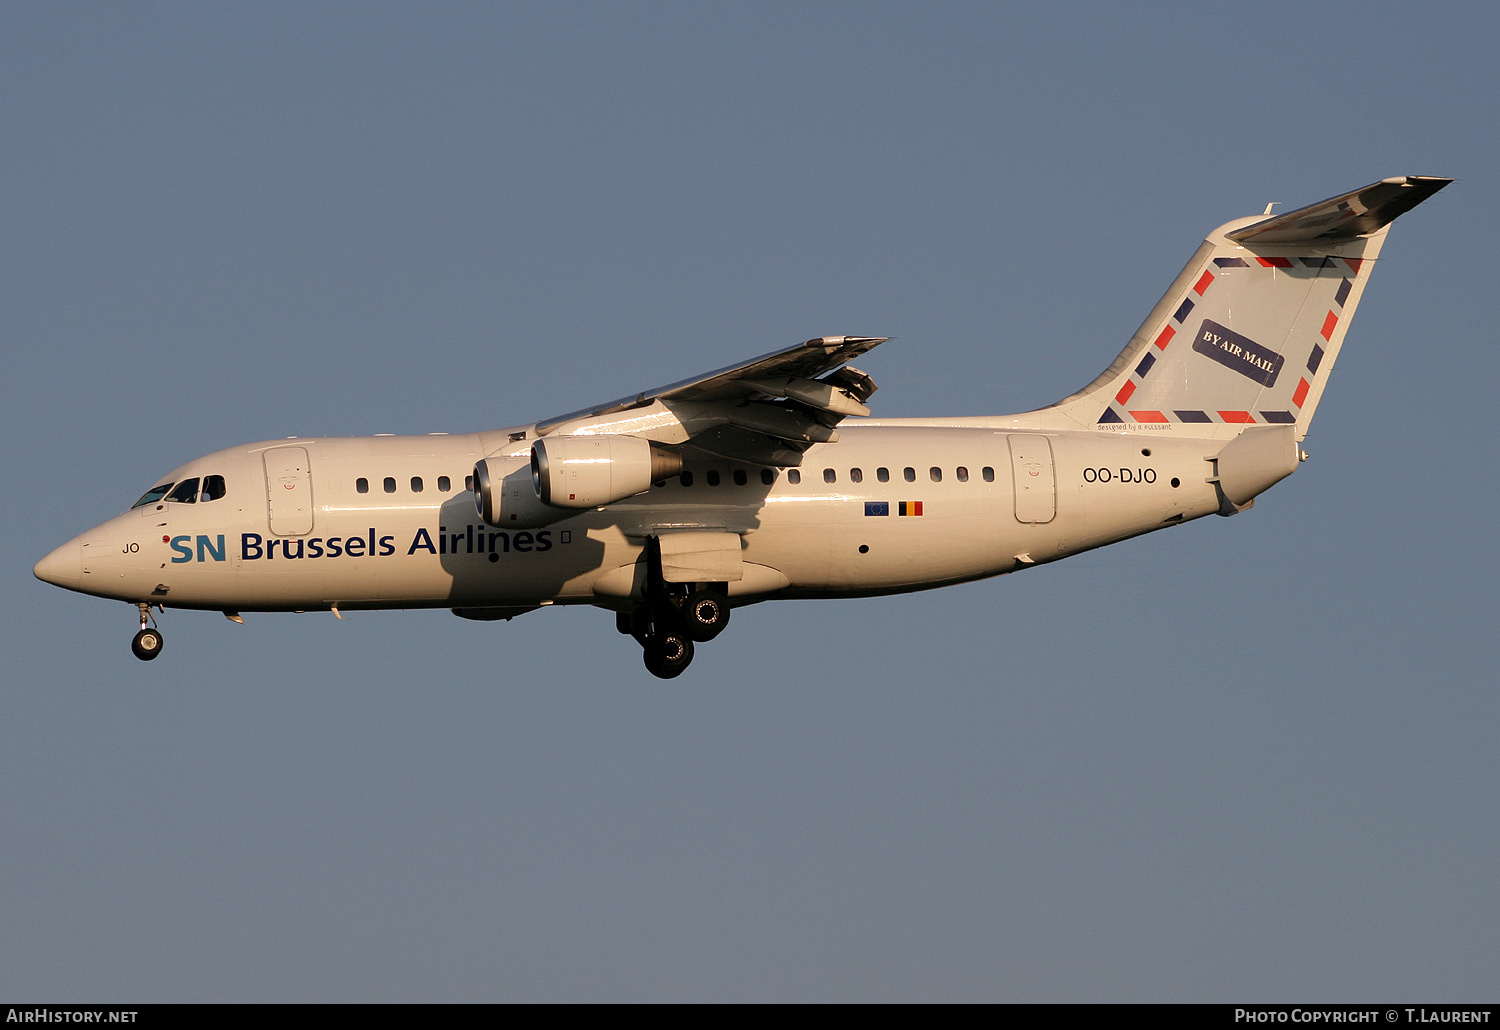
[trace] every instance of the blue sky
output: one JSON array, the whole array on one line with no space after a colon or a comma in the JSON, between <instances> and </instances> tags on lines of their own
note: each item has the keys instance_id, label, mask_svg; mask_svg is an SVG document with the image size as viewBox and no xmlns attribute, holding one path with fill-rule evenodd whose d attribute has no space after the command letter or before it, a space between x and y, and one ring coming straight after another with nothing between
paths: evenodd
<instances>
[{"instance_id":1,"label":"blue sky","mask_svg":"<svg viewBox=\"0 0 1500 1030\"><path fill-rule=\"evenodd\" d=\"M1488 997L1500 962L1494 610L1493 329L1482 320L1496 221L1495 15L1488 5L758 5L13 5L0 13L3 419L8 507L0 739L0 995L51 1000L1261 1000ZM128 655L134 611L35 582L30 565L195 455L259 438L491 428L549 416L829 332L896 336L868 359L878 415L998 414L1041 406L1083 385L1111 360L1208 230L1275 201L1297 206L1397 173L1460 179L1395 226L1306 445L1313 458L1242 517L1206 520L1003 580L881 600L773 603L743 610L681 680L654 681L602 611L543 611L504 625L471 624L438 612L246 616L167 612L165 655L147 666Z\"/></svg>"}]
</instances>

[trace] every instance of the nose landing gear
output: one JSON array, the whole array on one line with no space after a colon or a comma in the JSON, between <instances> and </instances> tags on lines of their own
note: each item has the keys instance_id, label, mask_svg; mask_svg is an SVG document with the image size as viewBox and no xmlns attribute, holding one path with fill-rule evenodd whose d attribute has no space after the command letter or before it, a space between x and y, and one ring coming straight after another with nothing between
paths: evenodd
<instances>
[{"instance_id":1,"label":"nose landing gear","mask_svg":"<svg viewBox=\"0 0 1500 1030\"><path fill-rule=\"evenodd\" d=\"M140 611L140 629L131 642L131 650L137 658L143 661L150 661L159 656L163 648L164 640L160 631L155 626L155 620L149 604L141 603L137 605Z\"/></svg>"}]
</instances>

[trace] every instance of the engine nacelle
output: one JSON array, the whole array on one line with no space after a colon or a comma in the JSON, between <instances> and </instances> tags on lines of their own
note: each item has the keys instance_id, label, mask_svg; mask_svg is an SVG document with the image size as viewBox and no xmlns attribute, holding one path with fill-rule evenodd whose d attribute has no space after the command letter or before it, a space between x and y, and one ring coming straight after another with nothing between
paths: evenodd
<instances>
[{"instance_id":1,"label":"engine nacelle","mask_svg":"<svg viewBox=\"0 0 1500 1030\"><path fill-rule=\"evenodd\" d=\"M492 456L481 460L474 466L473 487L475 505L481 519L490 525L502 528L526 529L539 528L569 517L572 512L542 504L535 492L529 453L516 456Z\"/></svg>"},{"instance_id":2,"label":"engine nacelle","mask_svg":"<svg viewBox=\"0 0 1500 1030\"><path fill-rule=\"evenodd\" d=\"M683 469L680 454L654 448L649 441L634 437L603 435L575 435L540 439L532 447L531 466L536 497L545 505L566 509L585 509L603 506L647 491L653 481L677 474Z\"/></svg>"}]
</instances>

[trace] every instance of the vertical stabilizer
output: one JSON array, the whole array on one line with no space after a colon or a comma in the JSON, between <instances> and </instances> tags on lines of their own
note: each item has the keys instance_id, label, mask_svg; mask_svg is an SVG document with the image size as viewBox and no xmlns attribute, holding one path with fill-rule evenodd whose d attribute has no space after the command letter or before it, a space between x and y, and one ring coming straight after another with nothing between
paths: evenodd
<instances>
[{"instance_id":1,"label":"vertical stabilizer","mask_svg":"<svg viewBox=\"0 0 1500 1030\"><path fill-rule=\"evenodd\" d=\"M1280 216L1241 218L1212 232L1112 365L1087 388L1035 414L1061 428L1159 429L1205 438L1230 438L1249 426L1294 425L1296 440L1304 438L1393 219L1453 181L1435 177L1397 177Z\"/></svg>"}]
</instances>

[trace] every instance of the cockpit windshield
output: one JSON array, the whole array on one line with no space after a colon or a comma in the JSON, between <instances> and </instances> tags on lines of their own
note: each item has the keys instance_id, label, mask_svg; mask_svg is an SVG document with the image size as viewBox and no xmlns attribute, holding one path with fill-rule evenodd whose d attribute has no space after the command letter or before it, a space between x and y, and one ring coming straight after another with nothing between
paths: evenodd
<instances>
[{"instance_id":1,"label":"cockpit windshield","mask_svg":"<svg viewBox=\"0 0 1500 1030\"><path fill-rule=\"evenodd\" d=\"M172 489L173 483L169 482L154 487L146 492L132 507L132 509L157 502L161 500Z\"/></svg>"},{"instance_id":2,"label":"cockpit windshield","mask_svg":"<svg viewBox=\"0 0 1500 1030\"><path fill-rule=\"evenodd\" d=\"M176 483L168 482L154 487L132 505L132 509L156 503L163 500L181 503L192 503L213 501L224 497L227 491L224 477L220 475L199 476Z\"/></svg>"},{"instance_id":3,"label":"cockpit windshield","mask_svg":"<svg viewBox=\"0 0 1500 1030\"><path fill-rule=\"evenodd\" d=\"M198 496L199 478L196 477L180 482L168 496L167 500L183 503L196 503Z\"/></svg>"}]
</instances>

